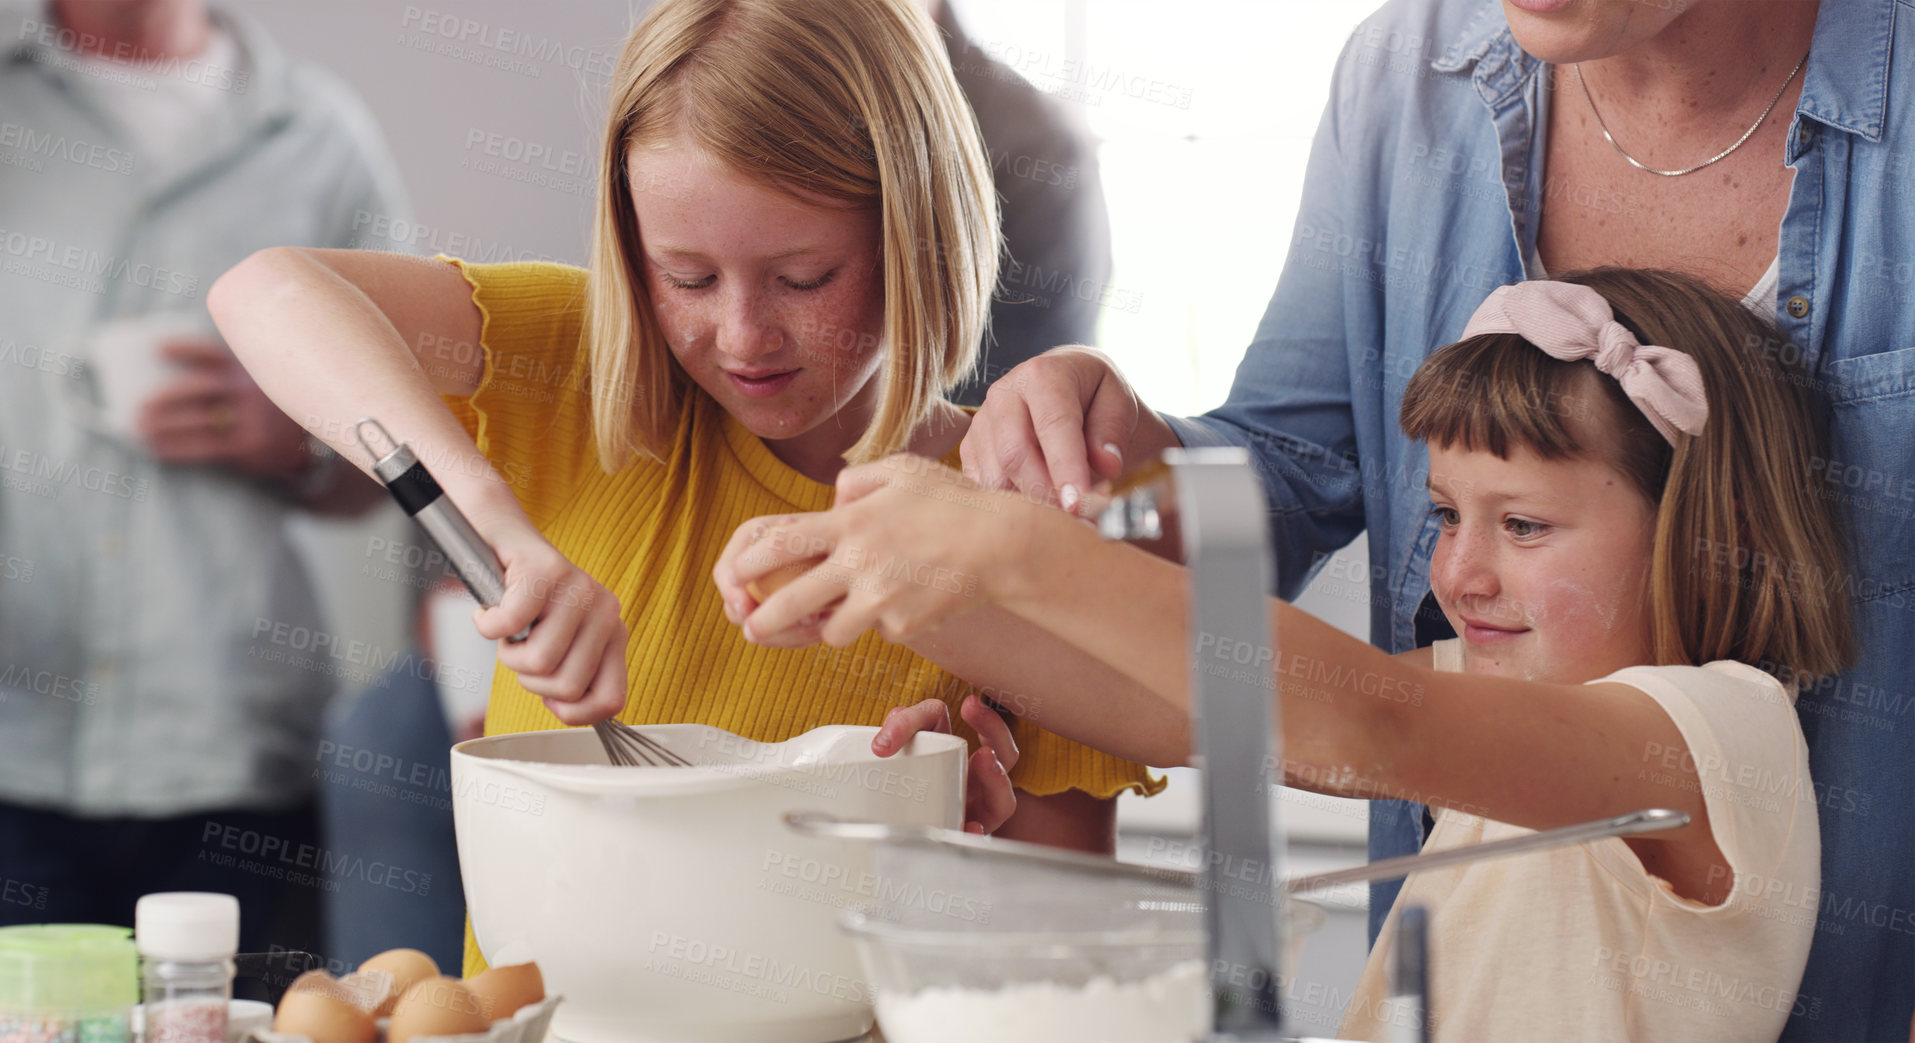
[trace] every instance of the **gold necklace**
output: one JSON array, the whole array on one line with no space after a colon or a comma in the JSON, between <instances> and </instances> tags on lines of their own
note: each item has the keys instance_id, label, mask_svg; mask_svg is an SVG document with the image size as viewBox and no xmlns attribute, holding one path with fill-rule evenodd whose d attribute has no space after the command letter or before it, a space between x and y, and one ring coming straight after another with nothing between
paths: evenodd
<instances>
[{"instance_id":1,"label":"gold necklace","mask_svg":"<svg viewBox=\"0 0 1915 1043\"><path fill-rule=\"evenodd\" d=\"M1678 170L1664 170L1651 167L1635 159L1614 139L1603 120L1590 93L1578 63L1574 66L1580 86L1605 140L1631 165L1648 173L1669 177L1681 176L1701 170L1727 157L1749 140L1766 119L1787 88L1806 63L1809 54L1805 53L1751 127L1732 144L1716 155L1696 165Z\"/></svg>"}]
</instances>

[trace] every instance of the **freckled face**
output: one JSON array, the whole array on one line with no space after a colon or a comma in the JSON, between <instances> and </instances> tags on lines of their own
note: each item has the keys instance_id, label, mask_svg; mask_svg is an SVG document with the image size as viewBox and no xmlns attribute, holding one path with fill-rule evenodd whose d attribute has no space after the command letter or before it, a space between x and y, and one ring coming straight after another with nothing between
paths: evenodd
<instances>
[{"instance_id":1,"label":"freckled face","mask_svg":"<svg viewBox=\"0 0 1915 1043\"><path fill-rule=\"evenodd\" d=\"M860 438L875 409L883 299L879 219L875 213L845 209L828 200L799 198L784 189L748 179L681 138L661 147L636 148L627 159L627 175L638 223L645 282L671 351L689 377L754 434L772 444L802 442L841 452Z\"/></svg>"},{"instance_id":2,"label":"freckled face","mask_svg":"<svg viewBox=\"0 0 1915 1043\"><path fill-rule=\"evenodd\" d=\"M1442 525L1431 563L1432 588L1438 603L1463 642L1466 672L1579 684L1627 666L1651 663L1647 581L1653 546L1655 509L1628 478L1604 461L1589 456L1547 461L1527 448L1516 449L1506 461L1487 451L1431 446L1430 497Z\"/></svg>"},{"instance_id":3,"label":"freckled face","mask_svg":"<svg viewBox=\"0 0 1915 1043\"><path fill-rule=\"evenodd\" d=\"M1621 54L1659 35L1676 18L1710 0L1673 0L1667 3L1646 3L1641 0L1501 0L1514 39L1524 51L1541 60L1561 64L1595 60Z\"/></svg>"}]
</instances>

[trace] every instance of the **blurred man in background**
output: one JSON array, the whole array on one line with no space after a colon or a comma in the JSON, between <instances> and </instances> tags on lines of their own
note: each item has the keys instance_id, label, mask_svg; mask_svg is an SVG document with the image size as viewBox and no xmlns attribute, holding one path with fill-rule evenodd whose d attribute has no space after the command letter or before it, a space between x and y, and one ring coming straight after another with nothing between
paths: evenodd
<instances>
[{"instance_id":1,"label":"blurred man in background","mask_svg":"<svg viewBox=\"0 0 1915 1043\"><path fill-rule=\"evenodd\" d=\"M312 584L286 536L286 519L300 512L359 514L382 497L376 485L324 453L268 401L226 351L204 310L205 289L229 266L270 244L347 245L357 214L404 214L403 190L376 127L355 96L327 75L291 60L257 29L198 0L56 0L5 12L0 88L0 568L0 874L33 902L0 904L0 922L131 922L135 898L161 889L215 890L241 897L243 949L313 947L320 862L332 855L316 847L312 802L316 730L343 660L322 623Z\"/></svg>"}]
</instances>

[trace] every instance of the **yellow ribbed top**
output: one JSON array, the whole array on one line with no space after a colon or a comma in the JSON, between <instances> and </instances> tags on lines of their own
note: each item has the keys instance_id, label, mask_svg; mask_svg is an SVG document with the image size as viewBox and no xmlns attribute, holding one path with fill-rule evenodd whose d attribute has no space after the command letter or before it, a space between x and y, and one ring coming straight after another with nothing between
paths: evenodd
<instances>
[{"instance_id":1,"label":"yellow ribbed top","mask_svg":"<svg viewBox=\"0 0 1915 1043\"><path fill-rule=\"evenodd\" d=\"M828 510L835 491L789 468L703 392L692 389L664 461L634 460L610 476L599 466L593 443L581 333L585 271L544 263L474 264L449 259L462 269L483 317L484 373L472 396L445 400L512 488L531 519L554 546L618 597L628 632L628 702L619 720L634 724L688 722L713 725L759 741L779 742L824 724L880 725L888 709L937 696L951 705L958 732L975 746L976 736L957 718L956 707L974 688L907 649L869 633L847 648L772 649L749 644L727 619L710 573L735 528L755 516ZM1104 798L1127 789L1154 795L1164 785L1143 767L1057 737L1016 718L1011 726L1022 755L1011 777L1021 790L1041 796L1076 788ZM487 735L564 726L506 669L495 673L486 720ZM482 967L468 933L467 968Z\"/></svg>"}]
</instances>

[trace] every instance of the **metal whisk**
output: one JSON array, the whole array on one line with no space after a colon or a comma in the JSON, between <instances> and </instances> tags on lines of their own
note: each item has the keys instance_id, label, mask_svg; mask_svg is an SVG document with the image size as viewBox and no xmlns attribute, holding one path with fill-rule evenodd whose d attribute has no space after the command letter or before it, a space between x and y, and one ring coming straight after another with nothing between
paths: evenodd
<instances>
[{"instance_id":1,"label":"metal whisk","mask_svg":"<svg viewBox=\"0 0 1915 1043\"><path fill-rule=\"evenodd\" d=\"M355 438L374 461L374 473L402 507L430 536L474 597L486 608L501 603L505 590L500 560L411 450L372 418L364 418L354 425ZM613 765L625 766L690 766L691 763L635 728L607 719L592 725ZM375 448L366 435L367 427L392 449ZM506 639L517 644L530 637L531 626Z\"/></svg>"},{"instance_id":2,"label":"metal whisk","mask_svg":"<svg viewBox=\"0 0 1915 1043\"><path fill-rule=\"evenodd\" d=\"M688 767L691 763L639 729L608 719L592 724L612 764L617 766Z\"/></svg>"}]
</instances>

